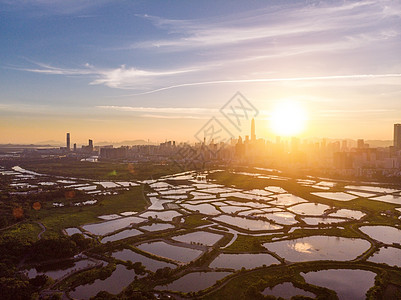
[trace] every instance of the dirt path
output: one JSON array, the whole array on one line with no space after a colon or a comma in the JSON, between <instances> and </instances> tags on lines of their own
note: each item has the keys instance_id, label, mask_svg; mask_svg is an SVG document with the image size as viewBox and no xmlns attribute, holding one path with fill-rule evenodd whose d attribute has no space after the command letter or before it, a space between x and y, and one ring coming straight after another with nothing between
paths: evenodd
<instances>
[{"instance_id":1,"label":"dirt path","mask_svg":"<svg viewBox=\"0 0 401 300\"><path fill-rule=\"evenodd\" d=\"M36 221L34 222L40 226L42 230L38 235L38 239L40 240L42 236L42 234L46 232L46 227L40 222Z\"/></svg>"}]
</instances>

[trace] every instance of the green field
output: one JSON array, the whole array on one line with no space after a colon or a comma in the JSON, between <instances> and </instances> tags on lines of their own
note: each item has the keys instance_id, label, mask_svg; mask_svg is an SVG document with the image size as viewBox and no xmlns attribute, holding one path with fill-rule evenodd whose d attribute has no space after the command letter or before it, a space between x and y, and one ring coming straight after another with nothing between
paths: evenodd
<instances>
[{"instance_id":1,"label":"green field","mask_svg":"<svg viewBox=\"0 0 401 300\"><path fill-rule=\"evenodd\" d=\"M109 196L105 196L101 201L94 205L78 207L67 207L45 208L31 213L31 218L40 222L47 228L47 230L44 236L52 234L60 234L62 229L64 228L80 226L89 223L102 221L97 216L109 214L119 213L127 211L141 211L145 209L147 202L143 194L142 187L138 186L139 187L134 187L122 194Z\"/></svg>"}]
</instances>

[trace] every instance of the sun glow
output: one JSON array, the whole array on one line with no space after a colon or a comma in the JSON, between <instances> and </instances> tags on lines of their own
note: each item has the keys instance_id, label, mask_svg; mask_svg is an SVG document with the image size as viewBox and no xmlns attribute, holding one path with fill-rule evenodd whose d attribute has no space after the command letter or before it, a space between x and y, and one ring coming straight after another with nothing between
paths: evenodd
<instances>
[{"instance_id":1,"label":"sun glow","mask_svg":"<svg viewBox=\"0 0 401 300\"><path fill-rule=\"evenodd\" d=\"M307 115L305 111L301 105L296 102L287 101L285 102L280 102L273 110L271 114L270 121L270 125L274 133L280 136L292 136L296 135L300 133L304 130L306 125Z\"/></svg>"}]
</instances>

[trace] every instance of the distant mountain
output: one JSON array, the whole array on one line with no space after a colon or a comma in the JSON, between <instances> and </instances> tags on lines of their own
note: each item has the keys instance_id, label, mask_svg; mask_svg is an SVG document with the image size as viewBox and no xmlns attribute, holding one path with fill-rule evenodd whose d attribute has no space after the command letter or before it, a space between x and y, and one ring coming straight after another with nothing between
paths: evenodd
<instances>
[{"instance_id":1,"label":"distant mountain","mask_svg":"<svg viewBox=\"0 0 401 300\"><path fill-rule=\"evenodd\" d=\"M35 143L35 145L44 145L61 146L65 146L65 142L58 141L52 140L46 140L48 141L43 141Z\"/></svg>"},{"instance_id":2,"label":"distant mountain","mask_svg":"<svg viewBox=\"0 0 401 300\"><path fill-rule=\"evenodd\" d=\"M367 140L364 142L370 145L368 146L374 148L379 147L388 147L393 145L393 141L391 140Z\"/></svg>"},{"instance_id":3,"label":"distant mountain","mask_svg":"<svg viewBox=\"0 0 401 300\"><path fill-rule=\"evenodd\" d=\"M0 144L0 148L20 149L29 148L42 148L46 147L50 148L55 147L54 145L44 144L41 145L37 144L12 144L8 143L10 144Z\"/></svg>"},{"instance_id":4,"label":"distant mountain","mask_svg":"<svg viewBox=\"0 0 401 300\"><path fill-rule=\"evenodd\" d=\"M156 145L156 143L150 142L143 140L124 140L126 141L116 142L106 142L108 141L102 142L95 142L96 147L97 146L100 146L113 145L114 147L125 146L145 145Z\"/></svg>"}]
</instances>

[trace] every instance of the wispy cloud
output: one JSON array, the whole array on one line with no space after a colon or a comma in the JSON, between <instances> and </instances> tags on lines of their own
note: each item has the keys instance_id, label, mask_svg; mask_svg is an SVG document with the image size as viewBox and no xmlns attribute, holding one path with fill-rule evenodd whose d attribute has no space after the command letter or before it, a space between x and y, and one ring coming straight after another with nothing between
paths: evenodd
<instances>
[{"instance_id":1,"label":"wispy cloud","mask_svg":"<svg viewBox=\"0 0 401 300\"><path fill-rule=\"evenodd\" d=\"M145 92L135 94L127 95L128 96L132 96L148 94L154 93L166 90L178 88L182 87L197 86L208 85L227 84L240 83L244 84L249 83L255 83L278 82L305 81L322 81L327 80L350 79L373 79L380 78L401 77L401 73L394 74L366 74L344 75L325 76L307 77L281 78L265 78L249 79L227 80L212 81L200 82L189 83L177 85L169 86Z\"/></svg>"},{"instance_id":2,"label":"wispy cloud","mask_svg":"<svg viewBox=\"0 0 401 300\"><path fill-rule=\"evenodd\" d=\"M127 96L149 94L184 87L239 83L296 82L312 82L345 79L368 79L398 77L400 71L395 68L385 69L396 56L391 53L379 61L370 59L382 50L396 50L401 32L401 4L393 1L361 1L357 2L339 2L274 4L262 9L224 16L201 19L178 20L146 15L139 16L152 24L166 36L157 40L144 40L113 48L114 50L139 51L146 59L142 67L131 66L127 64L111 67L94 66L87 64L78 68L63 68L37 62L34 67L26 67L17 69L42 74L72 76L87 76L89 85L104 85L111 88L134 90L138 92ZM155 67L152 61L155 57L164 62L164 66ZM357 59L366 57L365 61L354 63L352 56ZM369 60L368 69L362 64Z\"/></svg>"},{"instance_id":3,"label":"wispy cloud","mask_svg":"<svg viewBox=\"0 0 401 300\"><path fill-rule=\"evenodd\" d=\"M303 37L319 33L328 33L340 36L346 31L349 36L370 30L379 24L383 24L388 18L400 15L401 9L399 5L390 2L360 1L362 2L348 3L335 2L331 4L323 3L300 7L299 4L287 5L273 5L269 8L246 12L232 16L190 20L176 20L147 15L141 16L158 27L167 31L173 38L143 41L129 45L126 49L145 48L151 48L168 51L186 51L190 49L211 49L219 47L251 43L255 41L262 42L270 41L288 37L292 38Z\"/></svg>"},{"instance_id":4,"label":"wispy cloud","mask_svg":"<svg viewBox=\"0 0 401 300\"><path fill-rule=\"evenodd\" d=\"M136 113L140 117L152 118L165 119L208 119L212 115L218 113L218 109L206 108L182 107L144 107L122 106L96 106L96 108L103 110L108 110L112 111Z\"/></svg>"}]
</instances>

